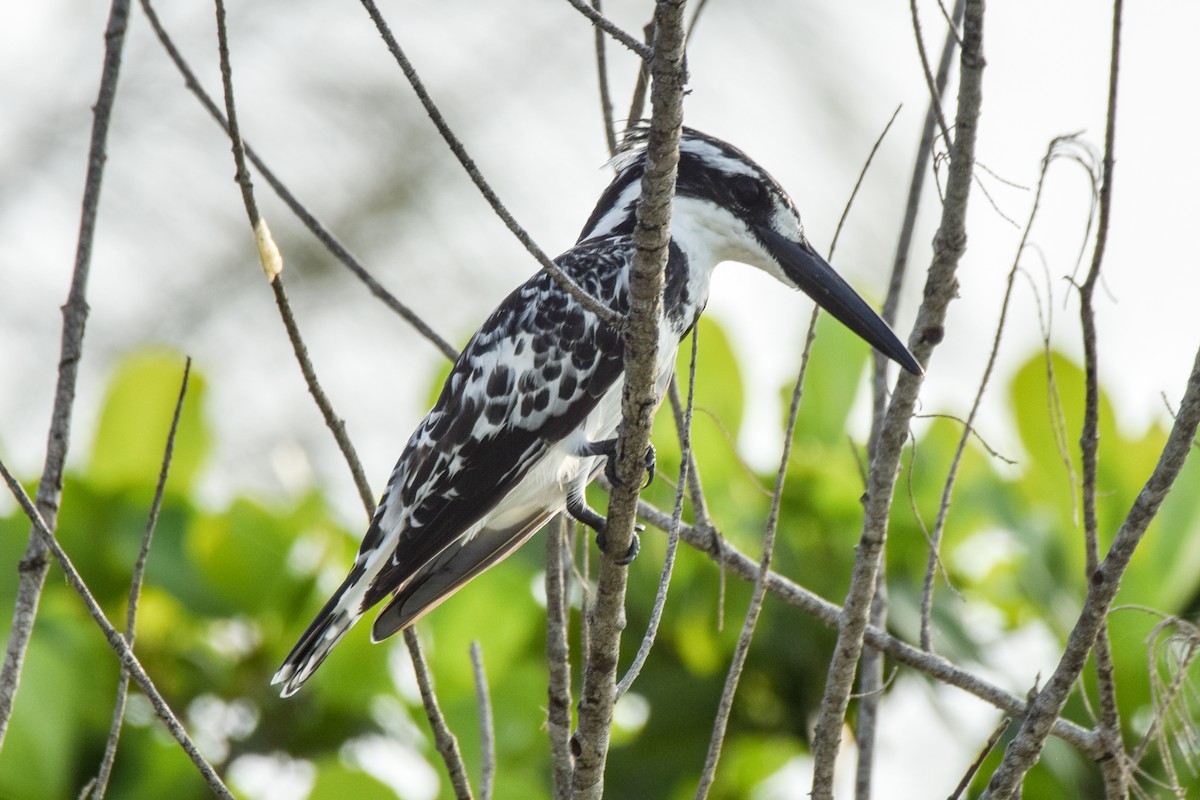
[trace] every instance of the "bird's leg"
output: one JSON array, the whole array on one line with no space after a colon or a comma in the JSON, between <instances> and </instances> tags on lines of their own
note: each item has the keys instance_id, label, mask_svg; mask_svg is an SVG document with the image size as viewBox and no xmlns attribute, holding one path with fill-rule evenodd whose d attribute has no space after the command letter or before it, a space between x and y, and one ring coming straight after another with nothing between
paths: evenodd
<instances>
[{"instance_id":1,"label":"bird's leg","mask_svg":"<svg viewBox=\"0 0 1200 800\"><path fill-rule=\"evenodd\" d=\"M585 456L604 456L606 460L604 471L606 477L613 486L623 485L616 473L616 446L618 441L616 437L595 442L589 442L578 455ZM644 464L647 475L646 483L640 488L645 489L653 482L656 472L656 454L654 446L649 443L644 458Z\"/></svg>"},{"instance_id":2,"label":"bird's leg","mask_svg":"<svg viewBox=\"0 0 1200 800\"><path fill-rule=\"evenodd\" d=\"M599 548L606 553L608 552L606 535L607 519L588 506L584 497L584 491L582 486L568 494L566 510L573 518L597 532L595 540ZM618 560L618 564L627 565L633 561L639 551L640 545L638 533L645 530L643 525L637 523L629 549Z\"/></svg>"}]
</instances>

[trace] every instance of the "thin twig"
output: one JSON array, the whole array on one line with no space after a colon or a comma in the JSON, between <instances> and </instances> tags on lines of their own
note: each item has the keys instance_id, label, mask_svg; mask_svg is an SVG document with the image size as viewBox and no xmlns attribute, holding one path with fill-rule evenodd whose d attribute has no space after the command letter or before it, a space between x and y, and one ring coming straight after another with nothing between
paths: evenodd
<instances>
[{"instance_id":1,"label":"thin twig","mask_svg":"<svg viewBox=\"0 0 1200 800\"><path fill-rule=\"evenodd\" d=\"M617 143L609 81L604 33L600 26L595 26L595 44L597 75L602 119L606 144L610 157L615 157L617 152ZM601 0L592 0L592 6L597 14L601 14Z\"/></svg>"},{"instance_id":2,"label":"thin twig","mask_svg":"<svg viewBox=\"0 0 1200 800\"><path fill-rule=\"evenodd\" d=\"M268 167L251 146L243 140L243 147L246 156L279 197L321 243L368 288L370 292L413 327L452 361L457 358L457 350L431 328L423 319L380 284L351 252L309 211ZM158 39L184 80L186 86L227 134L229 127L224 114L204 89L161 23L149 0L140 0L141 5Z\"/></svg>"},{"instance_id":3,"label":"thin twig","mask_svg":"<svg viewBox=\"0 0 1200 800\"><path fill-rule=\"evenodd\" d=\"M860 700L856 734L859 750L856 784L856 796L861 800L867 800L870 796L870 787L878 706L883 692L883 657L879 652L868 648L863 657L860 676ZM831 260L843 227L875 156L899 114L902 106L898 106L875 141L863 165L835 230L830 249ZM880 627L886 626L887 606L886 579L880 575L871 609L870 624ZM815 334L815 319L815 310L809 333L809 341Z\"/></svg>"},{"instance_id":4,"label":"thin twig","mask_svg":"<svg viewBox=\"0 0 1200 800\"><path fill-rule=\"evenodd\" d=\"M433 733L436 747L448 769L448 775L457 800L471 800L473 796L470 787L457 739L447 725L441 712L433 686L427 663L424 658L417 634L411 626L403 630L405 643L408 647L419 689Z\"/></svg>"},{"instance_id":5,"label":"thin twig","mask_svg":"<svg viewBox=\"0 0 1200 800\"><path fill-rule=\"evenodd\" d=\"M651 57L651 49L605 17L601 14L597 2L595 8L580 0L567 0L570 4L591 21L596 28L607 33L615 40L627 48L644 61L649 61Z\"/></svg>"},{"instance_id":6,"label":"thin twig","mask_svg":"<svg viewBox=\"0 0 1200 800\"><path fill-rule=\"evenodd\" d=\"M930 95L931 103L930 108L937 121L947 148L952 148L953 144L941 105L941 91L938 86L931 71L925 48L916 4L916 0L910 0L909 4L914 36L917 46L920 60Z\"/></svg>"},{"instance_id":7,"label":"thin twig","mask_svg":"<svg viewBox=\"0 0 1200 800\"><path fill-rule=\"evenodd\" d=\"M319 383L286 295L281 275L282 261L277 248L270 240L266 224L259 213L250 174L246 167L232 84L232 68L228 46L224 4L223 0L215 0L219 54L228 126L236 168L235 179L238 184L251 226L255 232L260 256L296 358L311 394L342 452L368 515L374 510L373 496L361 464L345 431L344 422L337 415ZM268 266L272 259L271 251L278 268ZM264 234L269 243L264 249Z\"/></svg>"},{"instance_id":8,"label":"thin twig","mask_svg":"<svg viewBox=\"0 0 1200 800\"><path fill-rule=\"evenodd\" d=\"M59 544L27 494L2 461L0 461L0 473L13 495L33 525L35 533L42 541L48 553L58 562L67 582L82 598L89 614L97 624L111 647L117 655L122 666L138 684L155 709L156 714L193 763L216 796L233 800L233 796L225 786L212 766L201 754L174 713L134 654L123 636L110 622L68 556Z\"/></svg>"},{"instance_id":9,"label":"thin twig","mask_svg":"<svg viewBox=\"0 0 1200 800\"><path fill-rule=\"evenodd\" d=\"M905 277L924 185L933 152L936 122L936 110L932 97L926 114L921 138L911 175L904 216L899 235L888 288L881 311L881 317L890 325L896 325L899 303ZM868 453L873 456L877 437L882 425L887 403L887 357L873 351L874 371L873 384L873 419L868 442ZM944 42L935 82L939 97L947 85L957 37L957 25L950 25ZM961 20L966 0L957 0L954 12L955 20Z\"/></svg>"},{"instance_id":10,"label":"thin twig","mask_svg":"<svg viewBox=\"0 0 1200 800\"><path fill-rule=\"evenodd\" d=\"M150 548L160 511L173 454L176 435L188 386L192 358L188 357L185 364L179 392L169 428L158 480L131 580L126 618L125 639L131 651L134 645L137 614L145 570ZM98 773L90 792L92 800L102 800L106 793L115 758L126 706L129 682L129 671L122 667L118 685L117 694L109 736Z\"/></svg>"},{"instance_id":11,"label":"thin twig","mask_svg":"<svg viewBox=\"0 0 1200 800\"><path fill-rule=\"evenodd\" d=\"M1084 606L1067 642L1067 646L1054 673L1033 701L1018 734L1008 746L1003 760L983 797L987 800L1008 800L1028 770L1039 758L1050 726L1059 715L1077 678L1087 663L1089 653L1134 552L1186 461L1200 421L1200 352L1198 350L1178 414L1156 466L1121 525L1105 558L1090 578Z\"/></svg>"},{"instance_id":12,"label":"thin twig","mask_svg":"<svg viewBox=\"0 0 1200 800\"><path fill-rule=\"evenodd\" d=\"M620 328L624 322L622 316L586 292L554 263L537 245L506 208L484 177L429 95L415 69L403 51L373 0L360 0L372 19L390 51L440 134L475 185L496 214L540 265L568 293L607 324Z\"/></svg>"},{"instance_id":13,"label":"thin twig","mask_svg":"<svg viewBox=\"0 0 1200 800\"><path fill-rule=\"evenodd\" d=\"M779 468L777 472L770 510L766 522L762 552L752 594L723 688L704 765L695 796L699 800L706 798L712 786L725 737L735 695L765 598L779 516L801 398L820 307L814 306L799 370L792 394Z\"/></svg>"},{"instance_id":14,"label":"thin twig","mask_svg":"<svg viewBox=\"0 0 1200 800\"><path fill-rule=\"evenodd\" d=\"M1152 741L1160 741L1165 765L1170 761L1170 745L1161 734L1170 716L1170 712L1188 684L1190 665L1200 652L1200 628L1185 620L1172 616L1165 616L1144 640L1147 646L1148 672L1152 677L1153 699L1155 710L1149 726L1137 746L1129 756L1128 764L1135 769L1144 757ZM1159 677L1158 656L1155 644L1163 632L1170 627L1175 627L1181 631L1178 638L1182 641L1184 652L1168 685L1163 686ZM1187 712L1185 697L1181 716L1191 720L1194 716ZM1167 648L1173 639L1167 639ZM1151 613L1160 613L1146 608Z\"/></svg>"},{"instance_id":15,"label":"thin twig","mask_svg":"<svg viewBox=\"0 0 1200 800\"><path fill-rule=\"evenodd\" d=\"M270 285L296 359L309 391L334 439L342 453L362 502L369 516L375 508L374 496L360 460L346 431L344 420L338 416L319 381L297 324L285 291L283 279L280 275Z\"/></svg>"},{"instance_id":16,"label":"thin twig","mask_svg":"<svg viewBox=\"0 0 1200 800\"><path fill-rule=\"evenodd\" d=\"M629 111L626 117L626 133L628 134L644 117L646 94L650 78L650 62L644 59L640 65L631 98ZM654 36L654 18L643 29L645 40L648 44L653 42Z\"/></svg>"},{"instance_id":17,"label":"thin twig","mask_svg":"<svg viewBox=\"0 0 1200 800\"><path fill-rule=\"evenodd\" d=\"M269 258L264 256L264 238L265 224L257 214L250 177L245 167L232 90L232 75L225 32L223 0L216 0L219 47L230 135L233 142L233 153L238 166L237 174L247 212L256 233L260 255L296 357L309 389L336 441L351 472L365 509L369 517L374 509L373 498L359 458L331 404L320 385L288 303L280 274L268 268ZM448 727L436 699L418 639L411 629L406 629L405 638L419 683L425 711L431 725L438 751L442 755L457 796L461 800L472 796L456 738ZM282 262L275 248L276 261L281 270Z\"/></svg>"},{"instance_id":18,"label":"thin twig","mask_svg":"<svg viewBox=\"0 0 1200 800\"><path fill-rule=\"evenodd\" d=\"M481 769L480 792L480 800L492 800L496 767L496 747L493 714L480 643L476 640L471 643L470 654L475 681L477 702L479 708L480 724Z\"/></svg>"},{"instance_id":19,"label":"thin twig","mask_svg":"<svg viewBox=\"0 0 1200 800\"><path fill-rule=\"evenodd\" d=\"M660 625L675 562L679 540L679 526L682 520L684 490L687 485L693 460L690 437L690 427L694 405L695 372L698 349L697 325L692 332L692 350L690 362L687 403L679 433L681 452L680 472L673 506L671 527L668 534L666 551L656 594L645 633L630 666L618 684L617 695L618 699L626 693L641 671L653 645ZM670 388L677 389L673 381Z\"/></svg>"},{"instance_id":20,"label":"thin twig","mask_svg":"<svg viewBox=\"0 0 1200 800\"><path fill-rule=\"evenodd\" d=\"M566 584L566 552L564 545L568 531L568 517L560 514L546 529L547 555L545 584L547 603L547 628L546 651L548 670L548 701L547 726L550 740L553 769L553 796L558 800L565 800L569 796L573 759L570 750L571 716L571 695L568 629L569 609Z\"/></svg>"},{"instance_id":21,"label":"thin twig","mask_svg":"<svg viewBox=\"0 0 1200 800\"><path fill-rule=\"evenodd\" d=\"M813 741L814 773L812 789L815 800L832 800L833 773L849 699L869 617L886 536L889 513L902 450L919 391L920 378L902 372L881 428L868 480L863 527ZM908 346L920 362L926 365L934 348L943 338L947 307L957 293L956 271L966 246L965 214L972 181L975 141L981 100L983 0L968 0L964 21L964 47L961 59L957 128L942 219L934 241L934 254L915 328Z\"/></svg>"},{"instance_id":22,"label":"thin twig","mask_svg":"<svg viewBox=\"0 0 1200 800\"><path fill-rule=\"evenodd\" d=\"M595 601L590 609L591 635L579 705L579 723L574 739L577 755L571 796L598 800L603 794L603 774L609 748L612 713L616 697L616 673L625 613L624 604L628 567L619 561L633 543L636 507L656 407L657 349L662 312L662 299L683 116L683 91L685 86L683 0L663 0L656 5L654 51L652 61L651 122L633 240L635 251L629 278L629 310L624 336L624 391L622 401L622 422L615 454L617 485L610 497L606 535L607 553L602 557Z\"/></svg>"},{"instance_id":23,"label":"thin twig","mask_svg":"<svg viewBox=\"0 0 1200 800\"><path fill-rule=\"evenodd\" d=\"M1099 214L1093 258L1087 277L1080 287L1080 314L1084 351L1086 389L1083 426L1080 438L1082 482L1082 501L1086 557L1086 576L1090 578L1099 566L1100 552L1096 503L1099 433L1098 347L1093 300L1095 288L1100 276L1110 223L1113 176L1122 7L1124 0L1114 0L1108 101L1102 175L1099 193ZM1125 750L1117 701L1113 658L1106 620L1102 618L1093 649L1101 714L1098 727L1111 755L1102 764L1107 797L1121 799L1129 794L1129 776L1124 763Z\"/></svg>"},{"instance_id":24,"label":"thin twig","mask_svg":"<svg viewBox=\"0 0 1200 800\"><path fill-rule=\"evenodd\" d=\"M1006 715L993 731L975 759L964 774L959 783L949 796L947 800L958 800L968 788L983 763L995 747L1004 733L1011 724L1012 718Z\"/></svg>"},{"instance_id":25,"label":"thin twig","mask_svg":"<svg viewBox=\"0 0 1200 800\"><path fill-rule=\"evenodd\" d=\"M934 585L940 558L940 545L943 537L953 490L963 454L996 362L1022 254L1039 211L1041 198L1049 168L1063 140L1056 138L1051 143L1044 158L1031 210L1007 278L991 350L960 437L944 484L936 521L930 536L929 552L922 590L920 625L920 639L923 650L933 651L931 626Z\"/></svg>"},{"instance_id":26,"label":"thin twig","mask_svg":"<svg viewBox=\"0 0 1200 800\"><path fill-rule=\"evenodd\" d=\"M59 366L44 463L37 491L37 511L51 533L55 529L63 487L64 466L71 439L71 419L88 310L87 287L107 146L108 130L115 98L129 13L129 0L113 0L105 30L105 53L97 99L93 109L93 119L75 260L68 297L62 309L63 321ZM49 564L47 543L31 529L26 551L18 565L18 584L11 628L0 677L0 745L2 749L11 716Z\"/></svg>"},{"instance_id":27,"label":"thin twig","mask_svg":"<svg viewBox=\"0 0 1200 800\"><path fill-rule=\"evenodd\" d=\"M831 258L845 223L871 164L882 143L890 130L902 108L902 105L898 105L874 143L861 169L850 196L837 223L831 245L829 258Z\"/></svg>"}]
</instances>

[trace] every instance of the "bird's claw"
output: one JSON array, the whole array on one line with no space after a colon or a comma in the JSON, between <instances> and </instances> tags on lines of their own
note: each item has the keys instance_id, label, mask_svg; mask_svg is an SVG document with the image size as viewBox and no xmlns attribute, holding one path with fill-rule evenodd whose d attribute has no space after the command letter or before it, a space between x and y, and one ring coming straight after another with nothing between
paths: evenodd
<instances>
[{"instance_id":1,"label":"bird's claw","mask_svg":"<svg viewBox=\"0 0 1200 800\"><path fill-rule=\"evenodd\" d=\"M624 482L617 476L617 469L615 453L615 439L613 445L606 454L607 460L604 469L604 474L612 486L623 486ZM653 445L649 443L644 458L644 466L647 477L645 482L641 487L642 491L652 484L656 474L656 452Z\"/></svg>"},{"instance_id":2,"label":"bird's claw","mask_svg":"<svg viewBox=\"0 0 1200 800\"><path fill-rule=\"evenodd\" d=\"M638 534L645 531L645 526L639 523L634 525L634 531L629 547L623 555L615 559L617 564L624 566L629 565L636 557L640 549L640 539ZM597 545L602 552L609 555L606 533L603 529L597 532L595 540Z\"/></svg>"}]
</instances>

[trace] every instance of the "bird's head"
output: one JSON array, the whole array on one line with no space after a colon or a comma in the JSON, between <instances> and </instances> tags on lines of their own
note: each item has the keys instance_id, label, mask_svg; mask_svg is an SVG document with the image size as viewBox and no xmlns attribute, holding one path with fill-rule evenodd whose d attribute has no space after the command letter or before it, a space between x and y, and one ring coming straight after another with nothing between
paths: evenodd
<instances>
[{"instance_id":1,"label":"bird's head","mask_svg":"<svg viewBox=\"0 0 1200 800\"><path fill-rule=\"evenodd\" d=\"M758 267L790 287L800 289L868 343L912 373L921 375L922 367L873 309L842 279L806 239L798 212L787 193L766 171L733 145L686 127L680 140L680 156L672 218L672 238L698 266L710 268L723 261L737 261ZM613 163L618 173L605 191L579 237L580 242L605 236L632 235L645 165L648 128L641 126L632 129Z\"/></svg>"}]
</instances>

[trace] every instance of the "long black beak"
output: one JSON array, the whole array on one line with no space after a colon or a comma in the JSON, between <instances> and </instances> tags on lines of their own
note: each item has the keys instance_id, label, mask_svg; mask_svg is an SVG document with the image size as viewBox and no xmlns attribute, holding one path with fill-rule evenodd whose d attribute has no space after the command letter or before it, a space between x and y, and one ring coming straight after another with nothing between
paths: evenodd
<instances>
[{"instance_id":1,"label":"long black beak","mask_svg":"<svg viewBox=\"0 0 1200 800\"><path fill-rule=\"evenodd\" d=\"M766 226L755 228L759 238L787 276L819 305L868 343L912 374L923 375L922 367L886 323L833 269L807 242L798 243Z\"/></svg>"}]
</instances>

